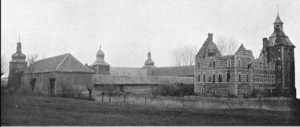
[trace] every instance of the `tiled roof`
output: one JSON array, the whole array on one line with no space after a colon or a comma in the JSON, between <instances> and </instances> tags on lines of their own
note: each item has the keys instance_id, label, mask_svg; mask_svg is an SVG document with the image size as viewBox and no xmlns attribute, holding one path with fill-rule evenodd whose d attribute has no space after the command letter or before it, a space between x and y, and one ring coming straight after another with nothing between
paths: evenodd
<instances>
[{"instance_id":1,"label":"tiled roof","mask_svg":"<svg viewBox=\"0 0 300 127\"><path fill-rule=\"evenodd\" d=\"M110 70L110 75L123 75L138 76L146 76L147 74L147 69L140 68L130 67L111 67Z\"/></svg>"},{"instance_id":2,"label":"tiled roof","mask_svg":"<svg viewBox=\"0 0 300 127\"><path fill-rule=\"evenodd\" d=\"M289 38L285 33L283 30L277 29L275 29L271 36L269 37L270 44L272 46L272 45L279 45L279 44L288 45L288 46L295 46L292 43ZM276 39L279 38L279 40L277 40L278 42L276 42ZM280 42L280 43L277 43ZM279 40L280 40L280 41Z\"/></svg>"},{"instance_id":3,"label":"tiled roof","mask_svg":"<svg viewBox=\"0 0 300 127\"><path fill-rule=\"evenodd\" d=\"M148 69L148 70L147 74L153 76L174 76L189 77L193 77L194 73L194 66L175 66L173 67L159 67Z\"/></svg>"},{"instance_id":4,"label":"tiled roof","mask_svg":"<svg viewBox=\"0 0 300 127\"><path fill-rule=\"evenodd\" d=\"M93 80L93 84L103 85L107 85L111 84L111 85L115 84L119 84L136 85L140 85L163 84L181 84L179 83L187 84L191 84L195 83L192 81L194 81L192 77L183 77L165 76L125 76L107 75L94 75Z\"/></svg>"},{"instance_id":5,"label":"tiled roof","mask_svg":"<svg viewBox=\"0 0 300 127\"><path fill-rule=\"evenodd\" d=\"M35 62L33 66L30 66L33 68L32 72L34 73L53 72L79 72L90 73L94 73L94 72L84 65L69 53L68 53L66 54L65 54L48 58L40 60ZM26 72L29 73L29 71Z\"/></svg>"}]
</instances>

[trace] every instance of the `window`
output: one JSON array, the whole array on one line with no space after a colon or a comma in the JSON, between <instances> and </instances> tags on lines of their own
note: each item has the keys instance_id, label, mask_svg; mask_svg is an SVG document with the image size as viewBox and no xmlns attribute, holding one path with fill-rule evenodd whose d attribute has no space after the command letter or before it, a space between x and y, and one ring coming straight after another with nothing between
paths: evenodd
<instances>
[{"instance_id":1,"label":"window","mask_svg":"<svg viewBox=\"0 0 300 127\"><path fill-rule=\"evenodd\" d=\"M215 68L216 64L214 60L212 64L213 68Z\"/></svg>"},{"instance_id":2,"label":"window","mask_svg":"<svg viewBox=\"0 0 300 127\"><path fill-rule=\"evenodd\" d=\"M241 74L239 74L239 82L241 82Z\"/></svg>"},{"instance_id":3,"label":"window","mask_svg":"<svg viewBox=\"0 0 300 127\"><path fill-rule=\"evenodd\" d=\"M215 74L213 74L213 83L215 83Z\"/></svg>"},{"instance_id":4,"label":"window","mask_svg":"<svg viewBox=\"0 0 300 127\"><path fill-rule=\"evenodd\" d=\"M230 77L230 73L228 71L227 76L227 82L229 82Z\"/></svg>"},{"instance_id":5,"label":"window","mask_svg":"<svg viewBox=\"0 0 300 127\"><path fill-rule=\"evenodd\" d=\"M241 60L239 58L238 63L238 67L241 67Z\"/></svg>"},{"instance_id":6,"label":"window","mask_svg":"<svg viewBox=\"0 0 300 127\"><path fill-rule=\"evenodd\" d=\"M222 82L222 75L220 73L219 76L218 81L221 82Z\"/></svg>"},{"instance_id":7,"label":"window","mask_svg":"<svg viewBox=\"0 0 300 127\"><path fill-rule=\"evenodd\" d=\"M246 81L249 82L249 75L246 75Z\"/></svg>"},{"instance_id":8,"label":"window","mask_svg":"<svg viewBox=\"0 0 300 127\"><path fill-rule=\"evenodd\" d=\"M216 89L214 87L212 92L214 93L212 94L216 94Z\"/></svg>"},{"instance_id":9,"label":"window","mask_svg":"<svg viewBox=\"0 0 300 127\"><path fill-rule=\"evenodd\" d=\"M197 63L197 68L200 69L200 62Z\"/></svg>"},{"instance_id":10,"label":"window","mask_svg":"<svg viewBox=\"0 0 300 127\"><path fill-rule=\"evenodd\" d=\"M203 76L203 82L205 82L205 73Z\"/></svg>"},{"instance_id":11,"label":"window","mask_svg":"<svg viewBox=\"0 0 300 127\"><path fill-rule=\"evenodd\" d=\"M199 73L198 78L198 82L200 82L201 75Z\"/></svg>"},{"instance_id":12,"label":"window","mask_svg":"<svg viewBox=\"0 0 300 127\"><path fill-rule=\"evenodd\" d=\"M204 92L204 88L203 89L202 87L201 92Z\"/></svg>"},{"instance_id":13,"label":"window","mask_svg":"<svg viewBox=\"0 0 300 127\"><path fill-rule=\"evenodd\" d=\"M229 58L227 61L227 67L231 67L231 60Z\"/></svg>"}]
</instances>

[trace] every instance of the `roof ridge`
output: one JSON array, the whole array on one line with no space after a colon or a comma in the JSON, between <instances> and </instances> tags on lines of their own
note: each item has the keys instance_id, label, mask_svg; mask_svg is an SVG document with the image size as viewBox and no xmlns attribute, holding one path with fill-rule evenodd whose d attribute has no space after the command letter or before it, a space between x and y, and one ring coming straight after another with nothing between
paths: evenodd
<instances>
[{"instance_id":1,"label":"roof ridge","mask_svg":"<svg viewBox=\"0 0 300 127\"><path fill-rule=\"evenodd\" d=\"M55 70L58 70L59 68L66 59L70 54L71 53L67 53L63 60L62 60L56 68Z\"/></svg>"}]
</instances>

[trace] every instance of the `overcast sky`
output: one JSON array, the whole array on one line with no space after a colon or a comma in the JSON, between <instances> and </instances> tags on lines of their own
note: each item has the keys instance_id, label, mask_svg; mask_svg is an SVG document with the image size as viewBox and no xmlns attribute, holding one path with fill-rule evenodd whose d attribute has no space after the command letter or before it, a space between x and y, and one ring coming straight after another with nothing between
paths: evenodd
<instances>
[{"instance_id":1,"label":"overcast sky","mask_svg":"<svg viewBox=\"0 0 300 127\"><path fill-rule=\"evenodd\" d=\"M23 53L27 55L34 54L38 54L40 58L45 58L66 53L70 53L83 63L92 64L96 58L96 53L100 46L105 53L105 59L111 66L134 67L142 67L147 57L147 53L150 48L156 66L168 66L172 65L172 54L175 49L187 45L196 46L197 50L199 49L207 37L207 33L213 33L215 39L222 36L223 37L234 38L239 43L243 43L246 48L252 50L256 58L262 47L262 38L270 36L273 31L273 26L277 13L276 3L278 3L280 16L284 24L284 31L296 47L295 51L296 65L296 83L298 91L298 98L300 91L299 65L300 41L300 0L291 0L287 1L283 0L266 0L1 0L1 54L4 54L8 61L11 60L11 55L15 52L20 33Z\"/></svg>"}]
</instances>

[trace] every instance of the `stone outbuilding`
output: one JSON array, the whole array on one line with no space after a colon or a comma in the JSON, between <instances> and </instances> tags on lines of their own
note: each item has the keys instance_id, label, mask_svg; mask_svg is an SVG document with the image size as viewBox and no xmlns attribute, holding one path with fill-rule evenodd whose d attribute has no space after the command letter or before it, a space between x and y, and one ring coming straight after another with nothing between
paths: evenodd
<instances>
[{"instance_id":1,"label":"stone outbuilding","mask_svg":"<svg viewBox=\"0 0 300 127\"><path fill-rule=\"evenodd\" d=\"M29 68L24 74L22 78L22 86L30 89L34 92L40 92L50 94L56 94L61 92L65 89L70 89L80 91L87 91L87 87L92 85L92 76L95 72L90 69L84 65L73 56L69 53L65 54L48 58L37 61L32 65Z\"/></svg>"}]
</instances>

